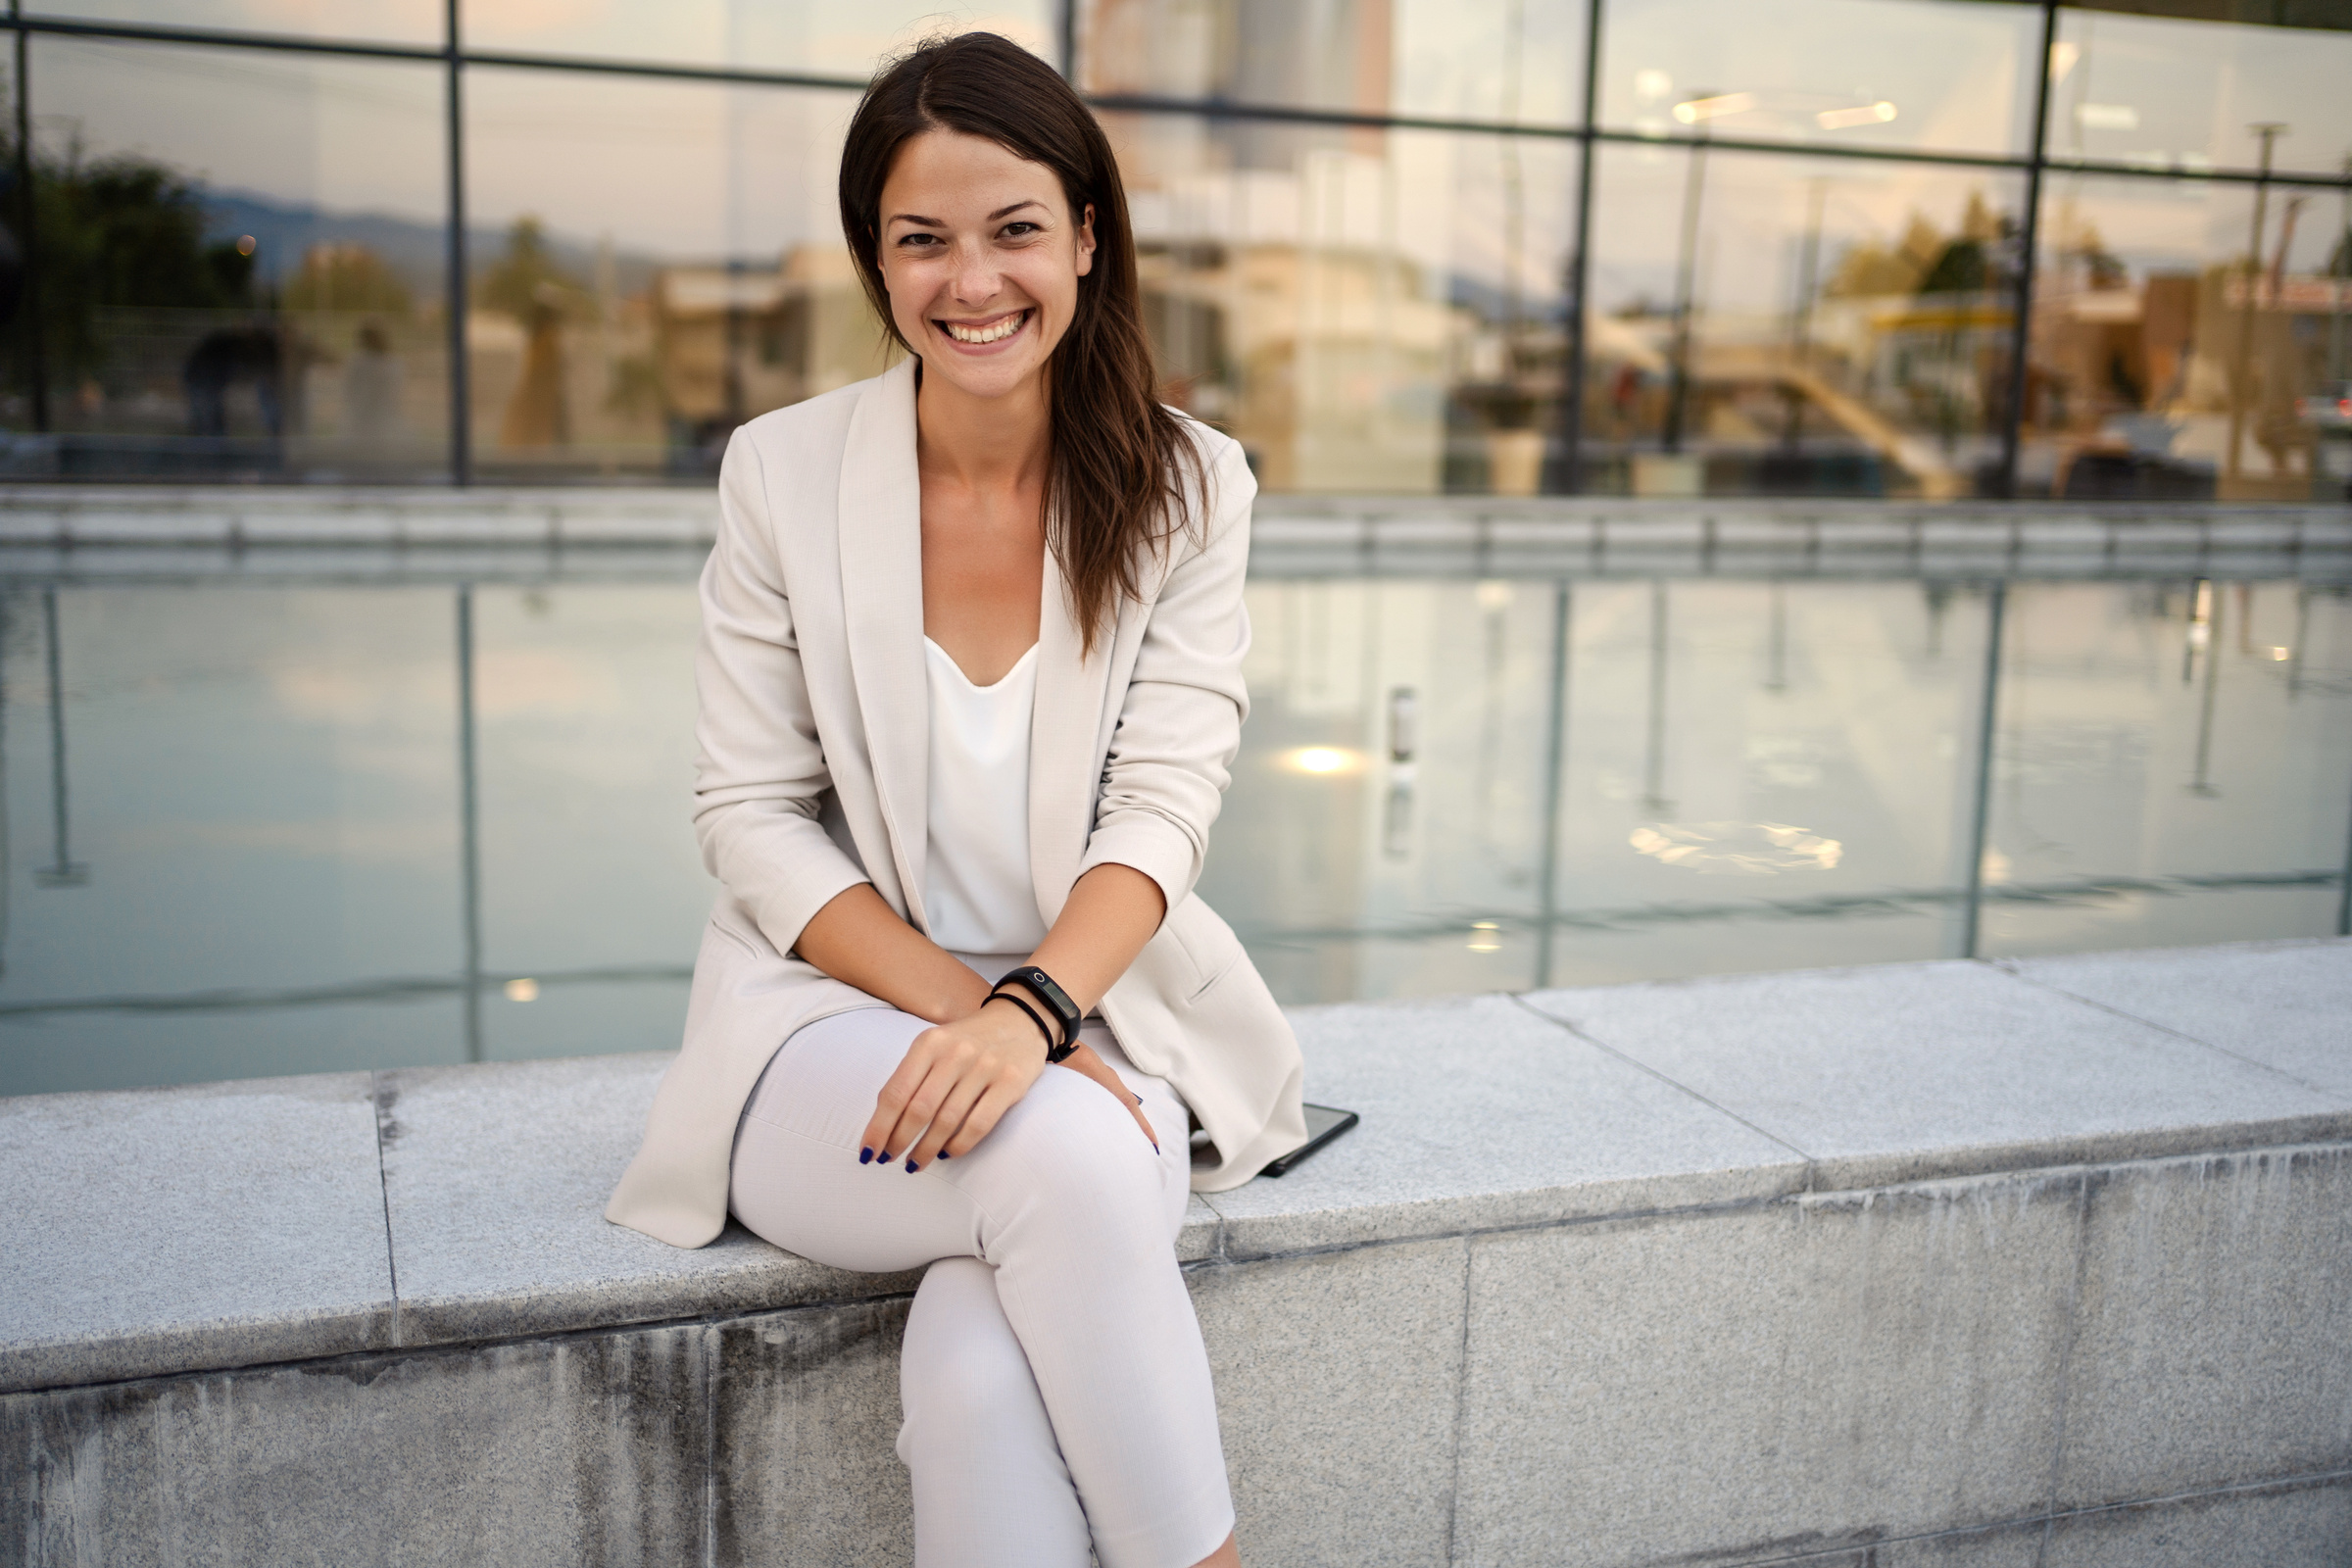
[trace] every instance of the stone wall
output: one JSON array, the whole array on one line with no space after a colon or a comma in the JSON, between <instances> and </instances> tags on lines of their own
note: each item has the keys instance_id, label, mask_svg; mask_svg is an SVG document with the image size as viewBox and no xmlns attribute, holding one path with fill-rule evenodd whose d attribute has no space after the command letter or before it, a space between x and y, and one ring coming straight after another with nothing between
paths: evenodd
<instances>
[{"instance_id":1,"label":"stone wall","mask_svg":"<svg viewBox=\"0 0 2352 1568\"><path fill-rule=\"evenodd\" d=\"M1195 1203L1182 1250L1215 1368L1246 1559L1255 1564L1813 1564L2319 1568L2352 1554L2352 948L2338 941L1991 964L1946 963L1300 1012L1311 1097L1362 1110L1364 1127L1288 1176ZM0 1556L24 1563L903 1563L911 1557L906 1478L895 1456L897 1341L911 1281L823 1271L740 1235L680 1254L595 1219L664 1058L654 1055L0 1102Z\"/></svg>"}]
</instances>

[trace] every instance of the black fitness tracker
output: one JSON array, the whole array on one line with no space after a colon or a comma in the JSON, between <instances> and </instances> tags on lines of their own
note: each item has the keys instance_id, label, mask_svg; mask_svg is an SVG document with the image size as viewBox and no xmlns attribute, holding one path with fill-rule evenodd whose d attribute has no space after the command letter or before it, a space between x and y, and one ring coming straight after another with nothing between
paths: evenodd
<instances>
[{"instance_id":1,"label":"black fitness tracker","mask_svg":"<svg viewBox=\"0 0 2352 1568\"><path fill-rule=\"evenodd\" d=\"M1035 997L1052 1014L1060 1027L1059 1044L1049 1044L1048 1060L1050 1064L1061 1062L1078 1048L1082 1013L1066 993L1040 967L1029 965L1008 971L997 983L995 990L999 994L1008 985L1017 985Z\"/></svg>"},{"instance_id":2,"label":"black fitness tracker","mask_svg":"<svg viewBox=\"0 0 2352 1568\"><path fill-rule=\"evenodd\" d=\"M1049 1065L1056 1059L1054 1054L1057 1045L1056 1033L1041 1013L1018 996L1006 991L992 991L988 1001L1003 1000L1015 1006L1030 1018L1040 1030L1046 1042Z\"/></svg>"}]
</instances>

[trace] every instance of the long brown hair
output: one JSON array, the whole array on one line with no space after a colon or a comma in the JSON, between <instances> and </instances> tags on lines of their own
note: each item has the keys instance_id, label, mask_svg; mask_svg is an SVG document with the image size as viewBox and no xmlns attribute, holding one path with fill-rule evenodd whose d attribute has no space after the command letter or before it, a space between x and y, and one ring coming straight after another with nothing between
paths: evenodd
<instances>
[{"instance_id":1,"label":"long brown hair","mask_svg":"<svg viewBox=\"0 0 2352 1568\"><path fill-rule=\"evenodd\" d=\"M1096 245L1091 271L1079 278L1074 317L1049 361L1050 454L1045 502L1048 540L1070 590L1074 614L1089 653L1122 598L1138 598L1140 558L1190 524L1187 479L1196 491L1206 483L1200 454L1179 418L1160 403L1150 339L1144 326L1137 260L1122 183L1110 144L1089 108L1059 75L1032 53L994 33L972 32L923 43L889 67L869 86L849 127L840 172L839 196L844 231L866 294L891 336L912 354L890 310L880 263L879 210L885 181L901 145L915 135L942 128L989 140L1056 174L1075 221L1092 205Z\"/></svg>"}]
</instances>

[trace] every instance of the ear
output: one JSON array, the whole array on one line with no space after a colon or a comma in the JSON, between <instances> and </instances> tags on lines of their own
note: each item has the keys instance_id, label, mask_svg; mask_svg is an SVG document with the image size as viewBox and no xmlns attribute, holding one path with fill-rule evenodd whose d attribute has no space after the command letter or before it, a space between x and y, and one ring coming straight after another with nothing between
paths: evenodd
<instances>
[{"instance_id":1,"label":"ear","mask_svg":"<svg viewBox=\"0 0 2352 1568\"><path fill-rule=\"evenodd\" d=\"M1091 273L1092 259L1096 248L1096 241L1094 233L1095 206L1090 203L1085 206L1076 236L1076 258L1075 274L1081 276Z\"/></svg>"}]
</instances>

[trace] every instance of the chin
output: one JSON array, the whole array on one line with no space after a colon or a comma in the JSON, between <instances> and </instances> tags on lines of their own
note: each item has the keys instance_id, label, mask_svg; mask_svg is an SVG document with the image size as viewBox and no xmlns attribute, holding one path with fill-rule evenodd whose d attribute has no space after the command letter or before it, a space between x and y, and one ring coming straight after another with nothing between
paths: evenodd
<instances>
[{"instance_id":1,"label":"chin","mask_svg":"<svg viewBox=\"0 0 2352 1568\"><path fill-rule=\"evenodd\" d=\"M935 374L968 396L979 398L1003 397L1019 391L1044 368L1043 359L1031 360L1026 357L1018 364L992 361L977 364L960 360L950 351L923 357L926 375Z\"/></svg>"}]
</instances>

